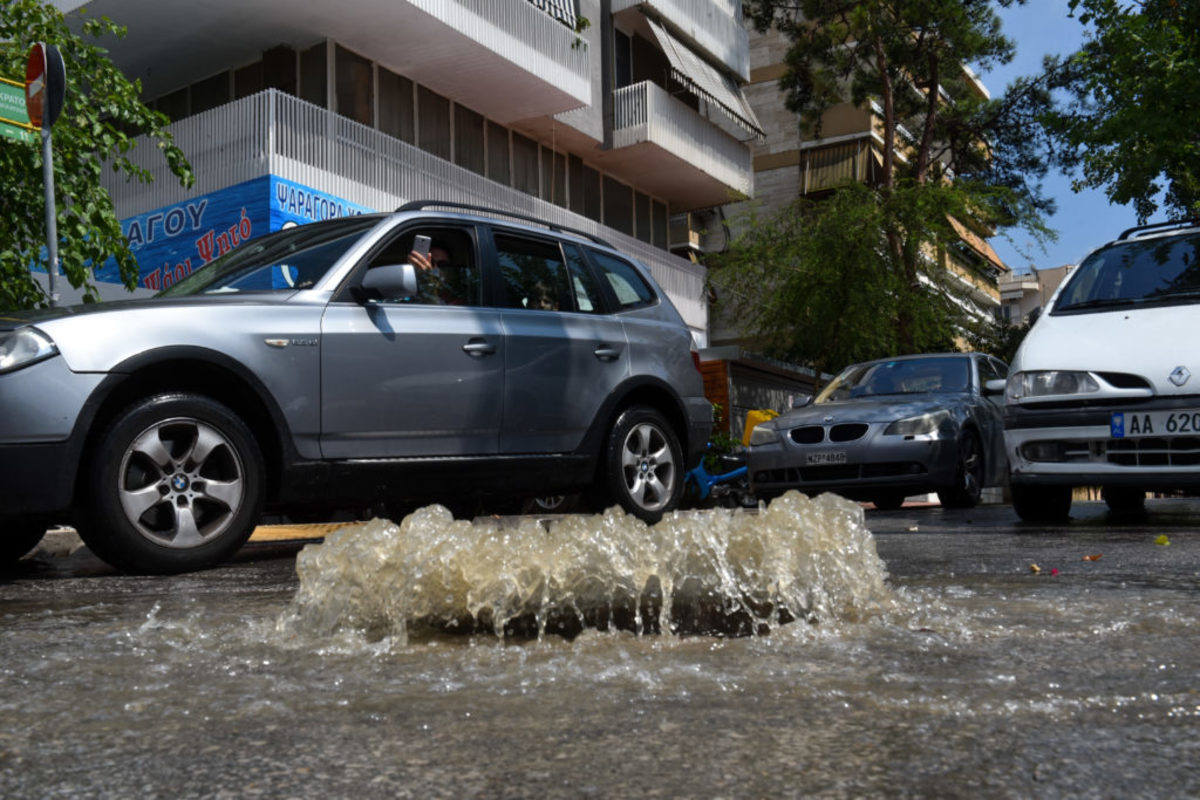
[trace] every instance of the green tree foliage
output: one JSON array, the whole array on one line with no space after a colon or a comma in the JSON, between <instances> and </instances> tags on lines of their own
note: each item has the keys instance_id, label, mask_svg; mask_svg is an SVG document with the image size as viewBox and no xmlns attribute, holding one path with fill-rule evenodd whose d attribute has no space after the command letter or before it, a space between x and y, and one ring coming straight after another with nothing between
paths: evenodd
<instances>
[{"instance_id":1,"label":"green tree foliage","mask_svg":"<svg viewBox=\"0 0 1200 800\"><path fill-rule=\"evenodd\" d=\"M1070 9L1088 29L1083 48L1063 63L1051 65L1058 70L1055 85L1068 91L1070 100L1047 116L1047 130L1062 143L1061 162L1080 173L1074 188L1103 188L1113 204L1132 204L1143 222L1162 206L1178 216L1200 216L1200 125L1196 124L1200 100L1200 0L1071 0Z\"/></svg>"},{"instance_id":2,"label":"green tree foliage","mask_svg":"<svg viewBox=\"0 0 1200 800\"><path fill-rule=\"evenodd\" d=\"M97 40L106 35L122 36L125 29L106 19L84 19L80 33L70 30L61 12L36 0L5 0L0 6L0 76L23 81L26 57L33 43L40 41L57 46L64 58L67 79L64 109L53 129L53 159L61 270L73 287L83 288L85 301L97 300L90 269L112 256L117 260L124 283L130 290L136 286L137 264L125 240L111 200L99 182L105 168L123 172L129 179L150 182L151 172L129 160L135 137L144 134L162 153L169 169L187 187L194 181L189 164L166 129L169 119L140 102L140 82L129 81L111 62ZM48 298L30 273L31 264L46 263L41 145L5 139L0 140L0 263L0 308L24 308L47 305Z\"/></svg>"},{"instance_id":3,"label":"green tree foliage","mask_svg":"<svg viewBox=\"0 0 1200 800\"><path fill-rule=\"evenodd\" d=\"M995 8L1024 0L746 0L745 13L761 32L774 27L790 40L781 84L788 108L798 113L806 137L820 139L822 115L840 102L874 110L880 125L882 167L872 188L846 184L818 204L802 199L766 225L758 220L717 263L713 279L721 295L738 306L736 317L771 355L836 368L853 359L948 347L968 330L968 315L937 261L961 240L950 218L987 229L1021 224L1038 237L1050 236L1041 215L1053 209L1037 182L1046 170L1045 158L1020 128L1046 102L1046 81L1025 81L997 100L980 93L966 63L983 68L1012 60L1014 45L1002 35Z\"/></svg>"}]
</instances>

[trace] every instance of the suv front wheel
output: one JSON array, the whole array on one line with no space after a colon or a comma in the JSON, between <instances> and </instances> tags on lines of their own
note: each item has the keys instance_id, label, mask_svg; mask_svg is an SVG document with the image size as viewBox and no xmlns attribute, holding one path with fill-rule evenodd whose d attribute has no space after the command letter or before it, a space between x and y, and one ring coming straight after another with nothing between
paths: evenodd
<instances>
[{"instance_id":1,"label":"suv front wheel","mask_svg":"<svg viewBox=\"0 0 1200 800\"><path fill-rule=\"evenodd\" d=\"M678 507L683 487L682 449L675 432L659 411L646 406L633 406L622 411L610 431L605 448L603 483L608 496L630 513L650 523L658 522L665 513Z\"/></svg>"},{"instance_id":2,"label":"suv front wheel","mask_svg":"<svg viewBox=\"0 0 1200 800\"><path fill-rule=\"evenodd\" d=\"M146 398L120 413L100 438L92 465L86 515L79 534L97 556L125 571L164 574L186 572L212 566L231 556L250 536L262 511L265 470L261 450L246 424L228 407L209 398L193 394L173 393Z\"/></svg>"}]
</instances>

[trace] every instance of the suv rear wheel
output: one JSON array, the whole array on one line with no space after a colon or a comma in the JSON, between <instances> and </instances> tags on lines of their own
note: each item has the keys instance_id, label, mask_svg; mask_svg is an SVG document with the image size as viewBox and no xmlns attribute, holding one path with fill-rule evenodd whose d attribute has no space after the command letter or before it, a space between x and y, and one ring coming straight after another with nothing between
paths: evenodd
<instances>
[{"instance_id":1,"label":"suv rear wheel","mask_svg":"<svg viewBox=\"0 0 1200 800\"><path fill-rule=\"evenodd\" d=\"M258 520L263 504L265 468L260 448L247 426L229 408L207 397L173 392L141 400L118 415L99 440L93 459L85 522L81 525L80 536L99 557L125 571L169 574L211 567L232 555L250 536Z\"/></svg>"},{"instance_id":2,"label":"suv rear wheel","mask_svg":"<svg viewBox=\"0 0 1200 800\"><path fill-rule=\"evenodd\" d=\"M659 521L664 513L677 508L683 487L682 449L675 432L658 410L645 406L632 406L621 412L610 431L605 449L603 482L606 494L628 512L650 523Z\"/></svg>"}]
</instances>

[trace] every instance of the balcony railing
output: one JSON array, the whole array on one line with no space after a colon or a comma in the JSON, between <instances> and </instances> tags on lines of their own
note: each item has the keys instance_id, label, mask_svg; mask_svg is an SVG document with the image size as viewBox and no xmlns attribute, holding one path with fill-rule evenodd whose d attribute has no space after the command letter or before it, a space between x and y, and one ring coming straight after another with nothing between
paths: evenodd
<instances>
[{"instance_id":1,"label":"balcony railing","mask_svg":"<svg viewBox=\"0 0 1200 800\"><path fill-rule=\"evenodd\" d=\"M744 81L749 79L748 31L742 25L741 0L612 0L612 12L616 14L629 8L646 6L667 22L686 39L724 64Z\"/></svg>"},{"instance_id":2,"label":"balcony railing","mask_svg":"<svg viewBox=\"0 0 1200 800\"><path fill-rule=\"evenodd\" d=\"M618 89L613 94L614 102L613 149L645 142L654 143L692 168L700 170L727 188L747 196L752 190L752 156L749 148L707 121L696 112L655 84L647 81Z\"/></svg>"},{"instance_id":3,"label":"balcony railing","mask_svg":"<svg viewBox=\"0 0 1200 800\"><path fill-rule=\"evenodd\" d=\"M130 183L108 171L104 180L121 219L271 174L376 210L387 210L414 199L435 199L470 203L532 215L546 221L594 233L646 264L704 346L707 342L707 306L704 300L705 270L700 266L558 206L490 180L383 133L276 90L269 90L174 123L170 130L191 163L198 182L192 190L183 190L168 170L156 147L136 147L131 156L156 177L152 184Z\"/></svg>"}]
</instances>

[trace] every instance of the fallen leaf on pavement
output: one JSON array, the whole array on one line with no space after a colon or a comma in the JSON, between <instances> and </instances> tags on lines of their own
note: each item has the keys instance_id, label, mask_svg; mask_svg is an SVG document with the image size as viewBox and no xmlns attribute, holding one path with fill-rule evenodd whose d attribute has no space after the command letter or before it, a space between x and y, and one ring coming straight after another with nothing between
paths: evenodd
<instances>
[{"instance_id":1,"label":"fallen leaf on pavement","mask_svg":"<svg viewBox=\"0 0 1200 800\"><path fill-rule=\"evenodd\" d=\"M1160 534L1154 541L1155 544L1162 546L1169 546L1170 544L1169 538L1164 534Z\"/></svg>"},{"instance_id":2,"label":"fallen leaf on pavement","mask_svg":"<svg viewBox=\"0 0 1200 800\"><path fill-rule=\"evenodd\" d=\"M1094 554L1090 555L1084 555L1081 560L1088 561L1097 561L1101 559L1103 554Z\"/></svg>"}]
</instances>

